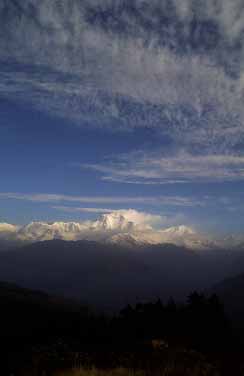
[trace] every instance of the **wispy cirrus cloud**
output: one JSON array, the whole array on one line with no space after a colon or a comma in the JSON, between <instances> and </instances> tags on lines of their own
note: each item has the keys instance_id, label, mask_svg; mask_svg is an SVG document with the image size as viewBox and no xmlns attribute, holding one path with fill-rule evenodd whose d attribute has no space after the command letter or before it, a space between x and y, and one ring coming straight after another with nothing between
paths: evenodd
<instances>
[{"instance_id":1,"label":"wispy cirrus cloud","mask_svg":"<svg viewBox=\"0 0 244 376\"><path fill-rule=\"evenodd\" d=\"M76 0L52 2L45 0L41 2L36 0L0 0L0 22L2 26L0 32L0 96L33 104L38 108L75 121L80 125L84 124L121 129L133 129L139 127L149 127L169 136L173 141L189 148L198 143L210 153L216 150L220 153L240 147L240 142L244 141L244 126L243 98L244 94L243 33L244 8L241 0L196 1L191 0L149 1L131 0L107 1L82 1Z\"/></svg>"},{"instance_id":2,"label":"wispy cirrus cloud","mask_svg":"<svg viewBox=\"0 0 244 376\"><path fill-rule=\"evenodd\" d=\"M90 169L101 174L101 179L113 182L133 184L176 184L196 182L212 182L235 181L239 181L244 179L244 156L240 155L192 155L186 152L181 152L171 156L166 156L161 153L147 153L139 152L128 155L123 155L107 163L82 165L81 167Z\"/></svg>"},{"instance_id":3,"label":"wispy cirrus cloud","mask_svg":"<svg viewBox=\"0 0 244 376\"><path fill-rule=\"evenodd\" d=\"M87 213L104 214L109 213L122 210L123 209L117 209L117 210L105 208L101 208L91 207L90 208L84 207L77 207L59 206L53 206L52 208L63 212L72 213Z\"/></svg>"},{"instance_id":4,"label":"wispy cirrus cloud","mask_svg":"<svg viewBox=\"0 0 244 376\"><path fill-rule=\"evenodd\" d=\"M202 206L203 204L202 200L197 198L188 197L180 196L137 196L133 197L99 196L75 196L55 194L28 194L8 192L0 192L0 199L8 199L21 200L35 202L51 203L56 202L66 202L79 203L88 204L86 203L95 204L112 204L116 205L120 204L133 205L150 205L154 206L161 205L189 207L196 206ZM103 210L111 210L105 208L100 210Z\"/></svg>"}]
</instances>

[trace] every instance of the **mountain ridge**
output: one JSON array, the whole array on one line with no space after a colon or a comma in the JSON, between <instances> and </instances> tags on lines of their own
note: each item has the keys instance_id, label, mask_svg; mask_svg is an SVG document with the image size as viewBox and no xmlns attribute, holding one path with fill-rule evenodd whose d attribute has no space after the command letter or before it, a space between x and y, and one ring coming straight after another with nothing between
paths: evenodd
<instances>
[{"instance_id":1,"label":"mountain ridge","mask_svg":"<svg viewBox=\"0 0 244 376\"><path fill-rule=\"evenodd\" d=\"M99 306L100 308L108 310L124 306L129 303L134 303L139 300L143 301L161 297L166 300L173 296L178 299L185 298L193 289L200 290L209 288L230 275L244 269L244 257L238 260L235 252L223 253L218 251L214 252L199 253L185 248L170 244L127 247L120 244L104 243L87 240L67 241L57 239L49 241L42 241L30 244L0 253L0 275L2 280L33 289L46 291L52 294L78 299L85 305Z\"/></svg>"},{"instance_id":2,"label":"mountain ridge","mask_svg":"<svg viewBox=\"0 0 244 376\"><path fill-rule=\"evenodd\" d=\"M5 242L12 241L14 245L17 242L29 243L49 240L60 239L70 241L89 240L106 244L116 244L129 247L129 248L154 245L170 244L198 251L205 251L219 249L228 249L235 250L240 248L244 249L244 240L243 236L237 235L223 237L219 239L202 233L197 231L193 228L184 224L180 225L161 228L162 217L148 214L129 209L130 210L120 210L101 215L98 219L78 222L67 222L57 221L53 222L35 221L29 223L21 226L4 223L0 223L0 240Z\"/></svg>"},{"instance_id":3,"label":"mountain ridge","mask_svg":"<svg viewBox=\"0 0 244 376\"><path fill-rule=\"evenodd\" d=\"M155 229L150 221L158 220L157 216L149 216L144 218L142 214L132 209L127 211L117 211L102 215L98 219L93 221L73 222L46 222L42 221L36 222L31 222L22 226L16 226L9 224L0 224L0 233L1 239L9 239L26 242L33 242L57 239L70 240L92 240L104 243L120 244L129 246L140 245L151 245L169 243L194 249L194 248L201 249L209 248L206 237L196 232L193 228L184 225Z\"/></svg>"}]
</instances>

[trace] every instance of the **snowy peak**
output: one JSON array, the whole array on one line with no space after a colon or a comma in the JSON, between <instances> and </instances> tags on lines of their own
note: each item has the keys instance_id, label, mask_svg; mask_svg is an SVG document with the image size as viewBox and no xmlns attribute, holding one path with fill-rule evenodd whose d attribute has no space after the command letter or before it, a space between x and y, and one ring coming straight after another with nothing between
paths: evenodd
<instances>
[{"instance_id":1,"label":"snowy peak","mask_svg":"<svg viewBox=\"0 0 244 376\"><path fill-rule=\"evenodd\" d=\"M17 236L20 240L33 241L39 241L56 239L71 240L76 240L76 236L82 231L82 225L78 223L72 222L65 223L63 222L45 223L47 222L32 222L24 226L19 229Z\"/></svg>"},{"instance_id":2,"label":"snowy peak","mask_svg":"<svg viewBox=\"0 0 244 376\"><path fill-rule=\"evenodd\" d=\"M180 225L180 226L171 227L164 230L162 231L166 234L174 236L180 236L195 235L197 234L195 230L194 230L190 227L184 225Z\"/></svg>"},{"instance_id":3,"label":"snowy peak","mask_svg":"<svg viewBox=\"0 0 244 376\"><path fill-rule=\"evenodd\" d=\"M161 231L162 241L165 242L172 243L179 246L183 246L187 248L200 250L206 250L216 248L217 244L215 242L211 241L204 235L197 232L192 228L184 225L172 227Z\"/></svg>"},{"instance_id":4,"label":"snowy peak","mask_svg":"<svg viewBox=\"0 0 244 376\"><path fill-rule=\"evenodd\" d=\"M134 226L133 222L127 220L121 213L117 212L112 212L114 213L106 214L102 215L98 220L93 223L92 228L96 230L113 231L117 231L119 230L124 232L125 231L132 231Z\"/></svg>"},{"instance_id":5,"label":"snowy peak","mask_svg":"<svg viewBox=\"0 0 244 376\"><path fill-rule=\"evenodd\" d=\"M17 231L18 227L18 226L6 223L0 223L0 233L13 233Z\"/></svg>"},{"instance_id":6,"label":"snowy peak","mask_svg":"<svg viewBox=\"0 0 244 376\"><path fill-rule=\"evenodd\" d=\"M17 232L19 228L18 226L6 223L0 223L0 239L3 240L12 240Z\"/></svg>"}]
</instances>

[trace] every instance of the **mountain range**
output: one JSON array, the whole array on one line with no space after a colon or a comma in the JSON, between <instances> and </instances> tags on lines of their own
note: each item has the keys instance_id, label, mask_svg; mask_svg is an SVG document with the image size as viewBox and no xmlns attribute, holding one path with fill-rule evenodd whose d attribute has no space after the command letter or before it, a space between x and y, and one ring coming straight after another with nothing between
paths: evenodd
<instances>
[{"instance_id":1,"label":"mountain range","mask_svg":"<svg viewBox=\"0 0 244 376\"><path fill-rule=\"evenodd\" d=\"M242 237L227 237L223 239L214 239L198 232L194 229L184 225L161 228L160 217L148 215L132 210L127 211L117 211L100 216L97 220L92 221L74 222L34 222L21 226L4 223L0 223L0 280L18 284L23 287L40 290L70 298L75 298L83 303L109 309L121 307L128 303L158 298L168 299L172 296L183 300L192 291L210 289L221 281L243 273L244 263L243 241Z\"/></svg>"},{"instance_id":2,"label":"mountain range","mask_svg":"<svg viewBox=\"0 0 244 376\"><path fill-rule=\"evenodd\" d=\"M21 226L4 223L0 223L0 240L3 241L13 242L30 243L34 242L58 239L70 241L85 240L95 241L107 244L110 243L128 247L153 245L162 244L173 244L195 250L204 250L243 247L244 241L241 237L230 237L223 239L214 239L196 231L191 227L182 225L166 228L154 228L147 217L144 218L142 214L133 210L126 211L116 211L108 214L104 214L98 219L93 221L73 222L55 222L51 223L45 222L34 222Z\"/></svg>"}]
</instances>

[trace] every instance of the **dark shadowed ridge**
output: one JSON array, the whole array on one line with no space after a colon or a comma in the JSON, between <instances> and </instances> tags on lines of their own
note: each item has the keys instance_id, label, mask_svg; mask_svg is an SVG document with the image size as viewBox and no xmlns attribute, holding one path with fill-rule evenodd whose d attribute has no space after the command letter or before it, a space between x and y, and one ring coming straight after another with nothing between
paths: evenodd
<instances>
[{"instance_id":1,"label":"dark shadowed ridge","mask_svg":"<svg viewBox=\"0 0 244 376\"><path fill-rule=\"evenodd\" d=\"M244 259L228 252L198 253L169 244L128 249L122 246L85 241L70 241L55 240L35 243L0 254L0 279L21 285L28 288L40 290L60 296L77 299L84 304L94 305L103 309L118 309L129 303L157 298L167 300L172 296L177 299L184 299L192 291L208 288L225 278L238 273L240 269L244 270Z\"/></svg>"},{"instance_id":2,"label":"dark shadowed ridge","mask_svg":"<svg viewBox=\"0 0 244 376\"><path fill-rule=\"evenodd\" d=\"M37 290L33 290L26 288L24 288L12 283L4 282L0 281L0 295L1 303L5 299L9 299L17 303L22 304L30 303L34 305L38 305L39 307L43 307L55 309L57 311L79 311L83 310L84 312L87 308L83 306L77 301L73 299L64 298L59 296L50 295L45 292Z\"/></svg>"},{"instance_id":3,"label":"dark shadowed ridge","mask_svg":"<svg viewBox=\"0 0 244 376\"><path fill-rule=\"evenodd\" d=\"M233 320L232 320L235 325L240 326L240 325L244 328L243 318L244 312L244 273L231 278L228 278L217 284L213 286L213 287L210 291L211 293L215 293L218 295L225 307L227 312Z\"/></svg>"}]
</instances>

